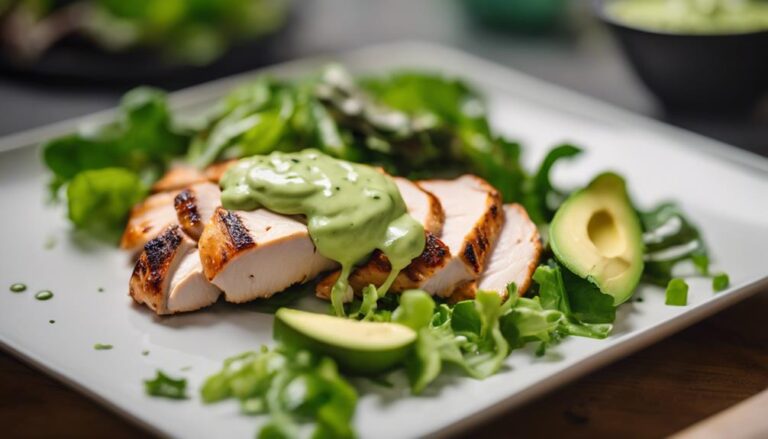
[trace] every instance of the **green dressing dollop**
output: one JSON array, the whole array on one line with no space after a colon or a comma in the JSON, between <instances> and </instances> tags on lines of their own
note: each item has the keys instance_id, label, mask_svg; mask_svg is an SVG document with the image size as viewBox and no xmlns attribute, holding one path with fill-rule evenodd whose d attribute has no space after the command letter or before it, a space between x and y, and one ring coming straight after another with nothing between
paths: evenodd
<instances>
[{"instance_id":1,"label":"green dressing dollop","mask_svg":"<svg viewBox=\"0 0 768 439\"><path fill-rule=\"evenodd\" d=\"M410 216L394 181L388 176L372 167L336 159L311 149L290 153L275 152L269 155L249 157L241 160L227 171L221 179L222 203L226 209L251 210L263 208L285 215L305 215L309 234L320 254L341 264L341 274L333 288L331 298L337 314L344 315L343 300L348 290L348 277L354 265L362 262L376 249L381 250L391 262L392 270L387 279L378 289L379 296L385 294L399 272L423 251L425 242L424 227Z\"/></svg>"},{"instance_id":2,"label":"green dressing dollop","mask_svg":"<svg viewBox=\"0 0 768 439\"><path fill-rule=\"evenodd\" d=\"M717 34L740 33L768 30L768 2L750 0L619 0L608 4L606 12L611 16L630 25L663 32L687 34Z\"/></svg>"}]
</instances>

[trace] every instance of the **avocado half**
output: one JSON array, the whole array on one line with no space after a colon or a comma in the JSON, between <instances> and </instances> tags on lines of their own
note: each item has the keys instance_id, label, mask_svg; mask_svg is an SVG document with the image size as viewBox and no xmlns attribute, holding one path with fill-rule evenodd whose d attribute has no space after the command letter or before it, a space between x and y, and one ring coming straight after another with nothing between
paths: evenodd
<instances>
[{"instance_id":1,"label":"avocado half","mask_svg":"<svg viewBox=\"0 0 768 439\"><path fill-rule=\"evenodd\" d=\"M415 342L418 335L412 328L396 323L374 322L360 321L285 308L281 308L275 315L274 328L274 336L276 340L334 358L342 369L353 374L368 375L376 374L389 370L403 361Z\"/></svg>"},{"instance_id":2,"label":"avocado half","mask_svg":"<svg viewBox=\"0 0 768 439\"><path fill-rule=\"evenodd\" d=\"M614 173L604 173L595 178L587 187L572 194L558 209L550 225L549 236L551 247L558 261L575 274L592 282L605 294L613 296L615 305L622 303L631 297L640 280L643 270L643 255L644 251L640 221L628 197L624 180Z\"/></svg>"}]
</instances>

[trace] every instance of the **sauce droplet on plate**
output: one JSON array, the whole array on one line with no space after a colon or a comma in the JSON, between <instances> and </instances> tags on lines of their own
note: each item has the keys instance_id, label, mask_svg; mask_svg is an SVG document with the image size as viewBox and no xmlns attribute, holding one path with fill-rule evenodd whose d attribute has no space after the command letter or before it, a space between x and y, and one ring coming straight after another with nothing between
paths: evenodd
<instances>
[{"instance_id":1,"label":"sauce droplet on plate","mask_svg":"<svg viewBox=\"0 0 768 439\"><path fill-rule=\"evenodd\" d=\"M35 294L35 296L34 296L37 300L44 301L50 300L54 296L52 292L49 290L42 290Z\"/></svg>"}]
</instances>

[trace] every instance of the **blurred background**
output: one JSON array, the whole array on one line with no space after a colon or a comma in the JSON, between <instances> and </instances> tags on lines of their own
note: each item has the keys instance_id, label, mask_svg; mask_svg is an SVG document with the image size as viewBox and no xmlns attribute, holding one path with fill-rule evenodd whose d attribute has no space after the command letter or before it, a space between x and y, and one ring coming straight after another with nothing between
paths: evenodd
<instances>
[{"instance_id":1,"label":"blurred background","mask_svg":"<svg viewBox=\"0 0 768 439\"><path fill-rule=\"evenodd\" d=\"M635 0L599 1L575 0L293 0L57 0L0 0L0 136L111 107L125 90L140 84L152 84L173 90L271 63L397 40L423 40L451 46L641 114L647 115L768 156L768 4L764 0ZM647 10L621 11L619 3L666 3L666 8L674 1L677 9L665 9L662 15ZM735 12L727 8L734 3L743 8Z\"/></svg>"}]
</instances>

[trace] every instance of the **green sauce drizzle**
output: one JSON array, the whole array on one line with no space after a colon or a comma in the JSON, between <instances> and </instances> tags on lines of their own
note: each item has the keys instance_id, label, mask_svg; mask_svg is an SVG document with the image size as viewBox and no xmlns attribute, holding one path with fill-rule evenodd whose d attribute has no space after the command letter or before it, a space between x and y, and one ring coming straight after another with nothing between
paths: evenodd
<instances>
[{"instance_id":1,"label":"green sauce drizzle","mask_svg":"<svg viewBox=\"0 0 768 439\"><path fill-rule=\"evenodd\" d=\"M15 283L10 286L10 291L16 293L20 293L26 291L27 287L25 284L21 283Z\"/></svg>"},{"instance_id":2,"label":"green sauce drizzle","mask_svg":"<svg viewBox=\"0 0 768 439\"><path fill-rule=\"evenodd\" d=\"M42 301L46 301L51 299L55 295L49 290L42 290L35 294L35 299Z\"/></svg>"},{"instance_id":3,"label":"green sauce drizzle","mask_svg":"<svg viewBox=\"0 0 768 439\"><path fill-rule=\"evenodd\" d=\"M294 153L275 152L269 155L252 157L241 160L226 172L221 181L223 206L228 209L253 210L262 207L280 214L306 216L309 234L321 255L341 263L341 274L332 291L332 303L338 315L344 315L343 300L348 291L348 277L353 267L378 249L386 255L392 266L391 274L378 290L379 297L386 293L399 272L423 251L425 239L423 226L407 214L407 209L394 181L388 176L371 167L336 159L312 149Z\"/></svg>"}]
</instances>

